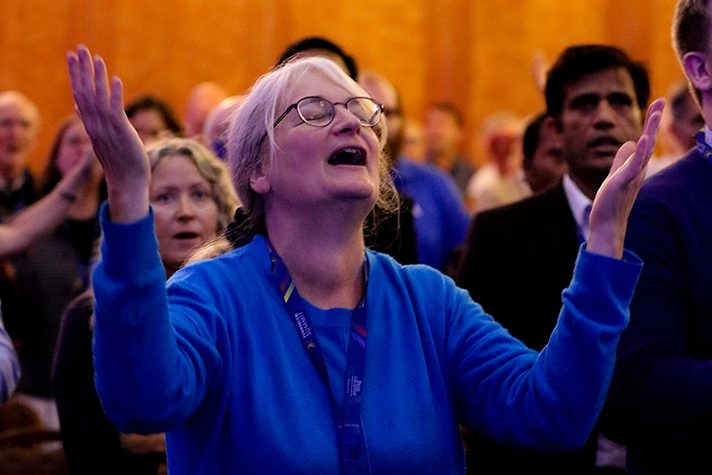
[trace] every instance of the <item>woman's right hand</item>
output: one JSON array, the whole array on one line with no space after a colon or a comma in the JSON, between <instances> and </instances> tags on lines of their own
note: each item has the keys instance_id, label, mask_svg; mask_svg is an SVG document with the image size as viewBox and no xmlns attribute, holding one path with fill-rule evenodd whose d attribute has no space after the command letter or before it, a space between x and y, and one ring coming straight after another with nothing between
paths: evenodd
<instances>
[{"instance_id":1,"label":"woman's right hand","mask_svg":"<svg viewBox=\"0 0 712 475\"><path fill-rule=\"evenodd\" d=\"M63 176L56 186L58 191L65 200L73 201L72 196L75 200L78 194L89 184L92 179L92 170L96 160L92 152L88 152Z\"/></svg>"},{"instance_id":2,"label":"woman's right hand","mask_svg":"<svg viewBox=\"0 0 712 475\"><path fill-rule=\"evenodd\" d=\"M637 142L631 141L624 143L619 149L615 157L609 174L596 194L590 216L590 228L587 251L616 258L622 258L628 218L638 193L645 178L648 163L654 151L656 139L664 106L664 100L660 98L649 105L642 134Z\"/></svg>"},{"instance_id":3,"label":"woman's right hand","mask_svg":"<svg viewBox=\"0 0 712 475\"><path fill-rule=\"evenodd\" d=\"M150 168L144 147L137 133L128 120L123 107L123 88L119 77L113 77L109 88L106 65L100 56L92 57L88 49L80 45L76 52L68 52L67 59L72 90L76 108L91 140L93 149L104 170L108 193L110 215L112 220L119 223L131 223L143 218L148 214L149 205L148 194L150 175Z\"/></svg>"}]
</instances>

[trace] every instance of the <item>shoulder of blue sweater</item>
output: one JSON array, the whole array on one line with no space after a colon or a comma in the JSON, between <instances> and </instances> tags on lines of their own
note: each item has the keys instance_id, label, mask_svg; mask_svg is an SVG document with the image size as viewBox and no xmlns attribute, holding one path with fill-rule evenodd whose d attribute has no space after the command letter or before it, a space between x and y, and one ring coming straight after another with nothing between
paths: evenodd
<instances>
[{"instance_id":1,"label":"shoulder of blue sweater","mask_svg":"<svg viewBox=\"0 0 712 475\"><path fill-rule=\"evenodd\" d=\"M455 287L454 281L440 271L430 266L423 264L410 264L404 265L399 263L391 256L371 250L367 250L367 254L369 261L371 275L377 278L396 279L406 282L410 285L422 286L424 289L436 285L451 285Z\"/></svg>"},{"instance_id":2,"label":"shoulder of blue sweater","mask_svg":"<svg viewBox=\"0 0 712 475\"><path fill-rule=\"evenodd\" d=\"M203 278L217 278L222 279L227 272L231 279L240 278L254 279L255 273L261 270L267 271L270 262L267 248L263 236L257 236L249 243L235 249L231 249L213 256L190 263L176 272L169 282L177 281L192 277L203 276ZM246 272L235 271L244 268Z\"/></svg>"}]
</instances>

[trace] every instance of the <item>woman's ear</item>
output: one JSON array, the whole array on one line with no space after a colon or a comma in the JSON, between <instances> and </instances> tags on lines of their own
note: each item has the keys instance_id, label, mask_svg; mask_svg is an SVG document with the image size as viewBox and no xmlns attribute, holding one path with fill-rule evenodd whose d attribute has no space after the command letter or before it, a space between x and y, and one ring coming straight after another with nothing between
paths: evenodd
<instances>
[{"instance_id":1,"label":"woman's ear","mask_svg":"<svg viewBox=\"0 0 712 475\"><path fill-rule=\"evenodd\" d=\"M263 195L267 193L271 190L271 183L267 174L263 170L261 166L260 168L250 175L250 187L257 193Z\"/></svg>"},{"instance_id":2,"label":"woman's ear","mask_svg":"<svg viewBox=\"0 0 712 475\"><path fill-rule=\"evenodd\" d=\"M684 70L694 88L703 91L709 91L712 87L712 78L710 75L711 72L709 66L706 55L698 52L690 52L683 55L682 63Z\"/></svg>"}]
</instances>

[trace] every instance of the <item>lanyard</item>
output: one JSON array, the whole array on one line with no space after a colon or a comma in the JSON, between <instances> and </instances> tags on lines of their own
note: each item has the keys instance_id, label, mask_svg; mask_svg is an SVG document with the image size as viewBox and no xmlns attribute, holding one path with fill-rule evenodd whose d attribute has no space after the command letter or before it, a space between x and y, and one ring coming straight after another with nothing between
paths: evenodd
<instances>
[{"instance_id":1,"label":"lanyard","mask_svg":"<svg viewBox=\"0 0 712 475\"><path fill-rule=\"evenodd\" d=\"M341 436L340 452L341 458L341 473L345 475L354 475L359 473L366 457L360 415L362 396L366 338L366 294L368 270L368 261L364 258L364 293L353 311L347 355L345 394L342 416L342 423L339 427ZM270 242L266 241L272 263L272 279L283 299L305 350L311 362L329 393L336 408L336 402L329 380L326 364L305 309L304 301L298 292L283 261L275 251Z\"/></svg>"}]
</instances>

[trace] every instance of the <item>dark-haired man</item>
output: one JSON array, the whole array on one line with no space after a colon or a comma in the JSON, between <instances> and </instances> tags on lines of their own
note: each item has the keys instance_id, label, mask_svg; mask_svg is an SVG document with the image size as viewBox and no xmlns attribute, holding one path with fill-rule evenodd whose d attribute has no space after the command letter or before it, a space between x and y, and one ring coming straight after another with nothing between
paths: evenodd
<instances>
[{"instance_id":1,"label":"dark-haired man","mask_svg":"<svg viewBox=\"0 0 712 475\"><path fill-rule=\"evenodd\" d=\"M604 417L604 427L628 446L626 463L629 475L667 474L712 474L712 245L712 42L712 6L709 0L682 0L677 3L673 24L674 48L700 107L705 124L703 131L698 133L696 146L681 159L646 180L633 208L626 237L626 247L637 253L645 263L631 307L631 321L619 344L618 359Z\"/></svg>"},{"instance_id":2,"label":"dark-haired man","mask_svg":"<svg viewBox=\"0 0 712 475\"><path fill-rule=\"evenodd\" d=\"M522 141L523 159L522 165L525 178L534 194L540 193L556 186L560 181L567 168L563 155L563 149L560 135L554 127L544 127L547 117L545 113L541 113L529 122L525 128Z\"/></svg>"},{"instance_id":3,"label":"dark-haired man","mask_svg":"<svg viewBox=\"0 0 712 475\"><path fill-rule=\"evenodd\" d=\"M458 283L497 320L514 335L531 347L541 351L551 335L561 303L562 293L572 275L578 248L588 235L587 210L610 169L617 149L626 141L635 139L640 135L643 119L641 108L648 103L649 85L646 70L618 48L602 45L578 45L565 49L548 73L545 91L548 117L543 126L557 129L561 136L568 171L559 184L550 190L510 205L478 213L471 227L457 275ZM499 445L476 436L471 443L468 463L474 473L528 473L567 474L595 473L597 436L595 432L580 452L564 454L542 454Z\"/></svg>"},{"instance_id":4,"label":"dark-haired man","mask_svg":"<svg viewBox=\"0 0 712 475\"><path fill-rule=\"evenodd\" d=\"M357 81L359 72L356 62L353 57L346 53L339 45L324 37L318 36L310 36L298 40L287 46L277 61L278 66L289 60L298 57L303 57L314 56L325 57L337 63L353 79Z\"/></svg>"}]
</instances>

